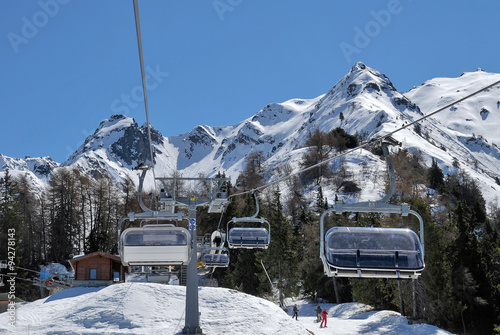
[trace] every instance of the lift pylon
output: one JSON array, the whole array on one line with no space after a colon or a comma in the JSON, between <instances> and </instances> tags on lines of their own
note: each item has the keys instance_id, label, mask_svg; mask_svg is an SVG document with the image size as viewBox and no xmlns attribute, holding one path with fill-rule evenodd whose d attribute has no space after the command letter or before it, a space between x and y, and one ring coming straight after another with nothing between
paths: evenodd
<instances>
[{"instance_id":1,"label":"lift pylon","mask_svg":"<svg viewBox=\"0 0 500 335\"><path fill-rule=\"evenodd\" d=\"M228 196L228 188L229 178L156 178L155 182L160 183L161 189L158 201L158 210L152 210L145 205L142 198L143 186L146 174L150 167L145 165L137 169L142 170L139 180L138 200L143 213L130 213L118 223L118 249L124 265L129 266L142 265L146 266L173 265L187 265L185 325L182 334L203 334L200 324L200 316L198 302L198 289L196 215L196 207L201 206L209 206L209 213L221 213L229 203ZM177 184L182 181L194 181L202 184L205 191L203 196L183 195L176 194ZM125 221L134 222L141 222L140 227L131 227L122 231L122 226ZM176 223L183 220L188 220L188 229L172 224L164 224L165 221ZM187 207L188 216L178 210L178 207ZM222 264L227 259L221 259Z\"/></svg>"}]
</instances>

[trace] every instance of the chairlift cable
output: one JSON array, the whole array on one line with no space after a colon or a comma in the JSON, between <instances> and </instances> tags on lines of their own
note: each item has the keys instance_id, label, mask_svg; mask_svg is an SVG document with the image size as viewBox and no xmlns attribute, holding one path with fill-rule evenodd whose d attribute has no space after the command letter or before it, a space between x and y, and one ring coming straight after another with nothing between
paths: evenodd
<instances>
[{"instance_id":1,"label":"chairlift cable","mask_svg":"<svg viewBox=\"0 0 500 335\"><path fill-rule=\"evenodd\" d=\"M154 180L156 180L154 168L154 162L153 149L151 135L151 127L149 117L148 103L147 94L145 73L142 46L142 41L141 37L140 24L138 4L137 0L133 0L135 20L137 37L140 63L142 82L145 109L148 135L150 156L151 160L151 164ZM156 183L155 186L156 191Z\"/></svg>"},{"instance_id":2,"label":"chairlift cable","mask_svg":"<svg viewBox=\"0 0 500 335\"><path fill-rule=\"evenodd\" d=\"M231 195L228 198L257 192L273 185L278 184L292 177L308 171L323 165L338 158L349 154L357 150L365 148L392 136L392 135L405 129L453 106L454 105L466 100L496 85L500 84L500 80L497 81L453 102L432 112L393 131L377 138L373 138L358 146L349 150L337 154L325 160L311 166L302 169L296 172L277 179L266 184L247 191L245 191Z\"/></svg>"},{"instance_id":3,"label":"chairlift cable","mask_svg":"<svg viewBox=\"0 0 500 335\"><path fill-rule=\"evenodd\" d=\"M28 269L23 267L15 266L16 268L27 271L32 272L39 274L40 274L40 271L32 270L33 269Z\"/></svg>"}]
</instances>

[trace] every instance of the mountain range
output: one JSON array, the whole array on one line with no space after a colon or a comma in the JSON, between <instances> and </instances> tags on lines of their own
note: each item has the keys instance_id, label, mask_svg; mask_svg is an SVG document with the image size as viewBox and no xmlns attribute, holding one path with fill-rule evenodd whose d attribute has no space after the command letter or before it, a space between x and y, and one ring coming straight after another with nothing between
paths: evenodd
<instances>
[{"instance_id":1,"label":"mountain range","mask_svg":"<svg viewBox=\"0 0 500 335\"><path fill-rule=\"evenodd\" d=\"M293 99L280 103L269 103L253 116L234 125L217 127L201 124L187 133L166 137L151 126L151 134L155 158L154 165L156 176L171 177L175 171L186 177L213 176L222 171L234 182L244 167L246 157L253 152L261 151L265 159L263 165L266 181L272 181L285 172L289 174L300 170L300 161L308 135L317 129L326 132L341 126L347 133L368 140L385 135L446 105L500 79L500 74L488 73L480 69L474 72L467 72L456 78L433 78L406 92L399 92L384 74L359 62L326 93L313 99ZM500 170L500 133L497 128L500 123L500 85L497 85L424 120L417 125L403 129L392 136L408 151L418 154L428 167L435 160L446 175L460 168L476 181L487 202L498 201ZM118 183L128 175L137 182L137 173L131 169L142 162L150 162L147 125L139 126L133 118L116 114L101 122L94 133L63 163L55 162L50 157L26 158L13 158L0 154L0 171L8 170L14 175L25 174L35 187L45 188L52 172L66 167L76 168L91 174L107 173ZM367 187L358 195L365 200L376 199L383 190L385 169L383 161L365 149L344 157L344 164L351 164L354 176Z\"/></svg>"}]
</instances>

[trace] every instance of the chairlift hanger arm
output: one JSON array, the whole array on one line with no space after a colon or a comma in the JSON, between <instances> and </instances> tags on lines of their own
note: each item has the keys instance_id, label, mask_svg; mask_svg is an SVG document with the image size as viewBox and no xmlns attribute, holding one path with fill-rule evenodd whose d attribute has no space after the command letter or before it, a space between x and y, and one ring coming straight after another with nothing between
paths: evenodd
<instances>
[{"instance_id":1,"label":"chairlift hanger arm","mask_svg":"<svg viewBox=\"0 0 500 335\"><path fill-rule=\"evenodd\" d=\"M256 210L255 214L250 217L237 218L233 218L233 222L236 222L236 220L243 221L256 222L260 222L261 218L257 218L257 214L258 215L260 210L259 203L258 199L257 192L254 191L253 194L256 204ZM229 198L236 196L237 194L235 195L231 195ZM247 194L245 193L240 193L243 194ZM255 220L260 220L258 221Z\"/></svg>"},{"instance_id":2,"label":"chairlift hanger arm","mask_svg":"<svg viewBox=\"0 0 500 335\"><path fill-rule=\"evenodd\" d=\"M149 212L139 213L135 213L131 212L127 218L131 221L138 220L154 221L159 220L163 220L170 221L188 219L188 217L184 215L184 214L180 212L176 213L171 213L160 211L147 211Z\"/></svg>"},{"instance_id":3,"label":"chairlift hanger arm","mask_svg":"<svg viewBox=\"0 0 500 335\"><path fill-rule=\"evenodd\" d=\"M229 231L229 225L232 221L234 223L241 222L262 223L267 223L269 227L269 231L270 229L270 225L265 218L258 218L257 215L258 215L260 210L259 206L258 197L256 193L253 193L255 201L256 201L256 211L254 215L250 217L240 217L242 218L233 217L228 223L228 230L226 231Z\"/></svg>"},{"instance_id":4,"label":"chairlift hanger arm","mask_svg":"<svg viewBox=\"0 0 500 335\"><path fill-rule=\"evenodd\" d=\"M381 144L382 149L384 156L386 160L388 173L389 175L390 182L389 189L387 193L383 198L379 200L379 202L384 203L388 203L395 191L396 182L395 178L395 174L393 162L392 158L390 155L388 149L387 144L388 143L383 141ZM392 137L387 137L391 140L387 142L392 144L396 142L396 143L400 145L400 143L395 141Z\"/></svg>"},{"instance_id":5,"label":"chairlift hanger arm","mask_svg":"<svg viewBox=\"0 0 500 335\"><path fill-rule=\"evenodd\" d=\"M143 185L146 174L150 167L149 165L140 165L137 167L133 169L138 170L142 170L142 172L139 178L139 182L138 199L139 204L142 210L146 212L151 211L144 203L142 197L143 189Z\"/></svg>"}]
</instances>

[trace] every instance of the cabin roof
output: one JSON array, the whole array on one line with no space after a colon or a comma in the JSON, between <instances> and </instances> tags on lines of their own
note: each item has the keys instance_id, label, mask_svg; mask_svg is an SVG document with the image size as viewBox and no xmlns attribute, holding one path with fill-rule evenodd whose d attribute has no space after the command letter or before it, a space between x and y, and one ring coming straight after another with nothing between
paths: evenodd
<instances>
[{"instance_id":1,"label":"cabin roof","mask_svg":"<svg viewBox=\"0 0 500 335\"><path fill-rule=\"evenodd\" d=\"M83 260L90 258L99 256L111 259L114 261L118 262L122 262L121 261L120 257L103 252L99 251L80 256L75 257L69 261L72 266L76 263Z\"/></svg>"}]
</instances>

